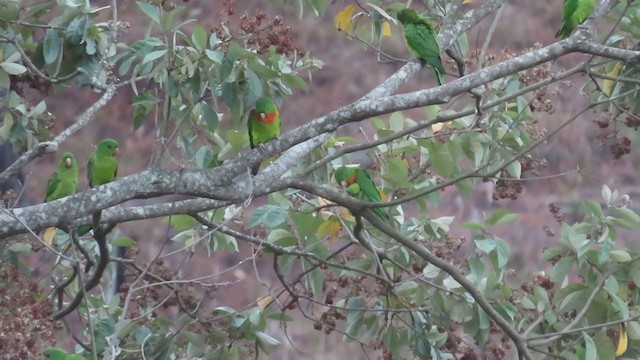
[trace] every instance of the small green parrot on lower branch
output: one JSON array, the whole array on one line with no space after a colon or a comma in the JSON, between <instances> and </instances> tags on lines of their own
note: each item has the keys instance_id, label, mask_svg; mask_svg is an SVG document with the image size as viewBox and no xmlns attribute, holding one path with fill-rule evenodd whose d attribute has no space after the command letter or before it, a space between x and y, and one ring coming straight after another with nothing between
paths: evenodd
<instances>
[{"instance_id":1,"label":"small green parrot on lower branch","mask_svg":"<svg viewBox=\"0 0 640 360\"><path fill-rule=\"evenodd\" d=\"M75 194L78 182L78 166L74 155L70 152L65 152L62 156L59 162L56 170L50 177L47 185L47 189L44 200L45 203ZM44 231L43 239L47 245L51 245L55 234L56 228L54 227L49 227Z\"/></svg>"},{"instance_id":2,"label":"small green parrot on lower branch","mask_svg":"<svg viewBox=\"0 0 640 360\"><path fill-rule=\"evenodd\" d=\"M60 348L48 348L43 351L43 355L46 360L85 360L85 358L79 355L68 354L66 351Z\"/></svg>"},{"instance_id":3,"label":"small green parrot on lower branch","mask_svg":"<svg viewBox=\"0 0 640 360\"><path fill-rule=\"evenodd\" d=\"M593 10L595 6L595 0L564 0L563 15L561 25L558 31L555 35L556 38L564 39L570 36L574 29L583 22L584 22Z\"/></svg>"},{"instance_id":4,"label":"small green parrot on lower branch","mask_svg":"<svg viewBox=\"0 0 640 360\"><path fill-rule=\"evenodd\" d=\"M429 23L427 18L423 17L414 10L409 8L404 8L397 12L397 18L404 28L404 35L407 46L416 58L432 67L438 85L442 85L445 72L440 55L440 48L437 39L437 35L433 28Z\"/></svg>"},{"instance_id":5,"label":"small green parrot on lower branch","mask_svg":"<svg viewBox=\"0 0 640 360\"><path fill-rule=\"evenodd\" d=\"M119 143L113 139L104 139L99 142L95 150L91 155L87 167L87 179L91 188L111 182L116 178L118 169L118 164L117 162L119 150ZM81 236L85 234L91 230L91 225L83 225L78 228L78 235Z\"/></svg>"},{"instance_id":6,"label":"small green parrot on lower branch","mask_svg":"<svg viewBox=\"0 0 640 360\"><path fill-rule=\"evenodd\" d=\"M345 189L349 195L372 203L381 203L382 199L381 196L369 174L365 171L356 167L350 167L344 166L339 168L338 168L334 174L335 179L341 187ZM386 221L389 221L389 217L382 207L370 208L377 216Z\"/></svg>"},{"instance_id":7,"label":"small green parrot on lower branch","mask_svg":"<svg viewBox=\"0 0 640 360\"><path fill-rule=\"evenodd\" d=\"M258 147L265 143L266 143L279 136L281 132L281 121L278 109L273 100L264 97L257 100L254 109L250 112L248 120L248 129L251 149ZM256 175L260 167L260 164L255 164L252 169L252 174Z\"/></svg>"}]
</instances>

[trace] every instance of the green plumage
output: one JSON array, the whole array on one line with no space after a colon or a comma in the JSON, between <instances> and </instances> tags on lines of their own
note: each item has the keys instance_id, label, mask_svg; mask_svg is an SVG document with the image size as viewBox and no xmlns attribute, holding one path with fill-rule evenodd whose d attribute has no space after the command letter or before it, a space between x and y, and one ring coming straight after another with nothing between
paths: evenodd
<instances>
[{"instance_id":1,"label":"green plumage","mask_svg":"<svg viewBox=\"0 0 640 360\"><path fill-rule=\"evenodd\" d=\"M51 176L48 182L44 202L48 202L75 194L78 182L78 167L77 162L73 154L69 152L65 152L59 162L56 171Z\"/></svg>"},{"instance_id":2,"label":"green plumage","mask_svg":"<svg viewBox=\"0 0 640 360\"><path fill-rule=\"evenodd\" d=\"M345 189L349 195L372 203L381 203L382 201L380 194L368 172L355 167L348 167L344 166L337 169L334 176L339 185ZM389 217L383 208L376 207L371 209L375 214L385 221L389 221Z\"/></svg>"},{"instance_id":3,"label":"green plumage","mask_svg":"<svg viewBox=\"0 0 640 360\"><path fill-rule=\"evenodd\" d=\"M46 360L86 360L81 355L69 354L64 350L60 348L48 348L43 351L43 355Z\"/></svg>"},{"instance_id":4,"label":"green plumage","mask_svg":"<svg viewBox=\"0 0 640 360\"><path fill-rule=\"evenodd\" d=\"M565 0L563 10L563 18L559 29L555 35L556 38L564 39L570 36L574 29L579 25L586 20L593 10L595 6L595 0Z\"/></svg>"},{"instance_id":5,"label":"green plumage","mask_svg":"<svg viewBox=\"0 0 640 360\"><path fill-rule=\"evenodd\" d=\"M264 97L257 100L254 109L250 112L248 120L248 130L251 149L255 148L279 136L281 132L281 121L278 109L274 102L270 99ZM252 174L256 175L260 167L260 164L256 164L252 169Z\"/></svg>"},{"instance_id":6,"label":"green plumage","mask_svg":"<svg viewBox=\"0 0 640 360\"><path fill-rule=\"evenodd\" d=\"M438 85L442 85L445 72L440 55L440 48L437 41L437 35L433 28L429 23L427 19L419 15L415 10L408 8L404 8L397 13L397 18L404 28L404 35L407 46L414 56L420 60L431 66L434 72Z\"/></svg>"},{"instance_id":7,"label":"green plumage","mask_svg":"<svg viewBox=\"0 0 640 360\"><path fill-rule=\"evenodd\" d=\"M91 188L111 182L116 178L118 169L117 158L119 151L119 144L116 140L110 139L104 139L99 142L95 150L91 155L87 165L87 177L89 185ZM85 224L78 227L77 232L78 236L83 236L91 230L93 226Z\"/></svg>"},{"instance_id":8,"label":"green plumage","mask_svg":"<svg viewBox=\"0 0 640 360\"><path fill-rule=\"evenodd\" d=\"M111 182L116 178L118 169L117 158L119 148L119 144L116 140L110 139L103 139L97 146L95 150L90 157L87 168L87 176L89 184L91 188Z\"/></svg>"},{"instance_id":9,"label":"green plumage","mask_svg":"<svg viewBox=\"0 0 640 360\"><path fill-rule=\"evenodd\" d=\"M78 167L77 162L73 154L69 152L65 152L59 162L56 170L50 177L48 182L44 200L45 203L75 194L78 182ZM43 235L43 239L47 245L51 245L55 234L55 227L51 227L46 229Z\"/></svg>"}]
</instances>

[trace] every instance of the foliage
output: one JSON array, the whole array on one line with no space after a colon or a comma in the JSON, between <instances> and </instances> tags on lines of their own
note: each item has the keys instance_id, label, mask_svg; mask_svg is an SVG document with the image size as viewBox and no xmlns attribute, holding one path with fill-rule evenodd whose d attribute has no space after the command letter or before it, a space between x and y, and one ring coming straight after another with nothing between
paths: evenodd
<instances>
[{"instance_id":1,"label":"foliage","mask_svg":"<svg viewBox=\"0 0 640 360\"><path fill-rule=\"evenodd\" d=\"M533 352L568 359L638 358L640 354L640 315L635 306L640 296L640 253L621 245L628 231L638 231L640 218L629 197L603 183L601 199L581 198L569 222L560 206L549 207L558 224L557 245L546 249L540 258L539 273L516 275L517 242L498 236L500 227L518 226L523 217L504 207L475 219L436 215L444 188L467 196L483 182L493 183L493 201L519 199L526 179L538 176L546 161L533 152L588 110L598 111L597 126L607 132L614 159L630 153L633 133L640 126L639 67L640 3L628 1L613 6L606 0L585 27L603 21L604 12L617 21L611 34L597 31L592 42L579 29L566 42L585 59L572 69L556 71L548 61L532 61L529 67L506 66L541 53L542 44L526 51L489 54L471 47L464 27L444 46L445 33L491 4L476 5L469 1L422 1L441 29L440 46L449 52L448 73L463 77L422 93L388 94L363 100L324 117L345 123L365 119L371 130L366 141L336 135L329 123L312 122L293 129L303 135L322 128L321 136L293 143L285 136L247 153L246 117L258 98L267 96L281 105L295 92L313 87L311 73L324 65L299 44L283 18L257 10L254 15L237 15L234 1L224 1L220 22L208 29L187 12L187 7L156 0L131 2L130 10L140 11L144 34L132 40L126 34L131 25L118 20L115 1L99 8L86 0L40 2L27 6L18 1L0 0L0 86L12 90L0 100L5 107L0 139L23 151L36 149L47 139L65 139L51 132L53 117L47 111L46 95L76 87L83 91L129 93L134 110L130 131L154 127L158 144L148 166L159 174L203 175L208 181L195 189L186 189L181 176L169 192L154 182L141 184L149 189L128 194L129 198L154 198L150 206L165 206L168 240L186 255L236 253L245 243L252 246L249 262L259 256L269 258L279 284L248 307L236 309L211 300L226 282L183 278L183 273L165 264L166 249L136 261L138 243L120 233L115 222L96 227L94 234L78 238L74 227L79 219L54 220L60 229L52 247L42 250L54 254L49 275L53 304L33 290L33 298L52 309L33 316L63 318L73 310L81 320L82 330L75 333L76 353L103 359L242 359L266 354L290 338L274 333L272 325L290 328L295 320L326 334L337 333L382 358L510 358L516 350L525 359ZM333 23L342 35L388 59L386 38L400 39L400 28L391 14L402 4L386 1L360 1L336 10ZM331 183L333 168L349 163L351 152L367 150L384 203L374 205L348 196ZM574 82L590 105L551 130L538 120L554 113L558 81ZM90 290L117 271L108 264L107 252L116 246L129 248L126 258L113 259L127 266L127 279L118 295ZM275 153L280 145L285 152L272 165L293 157L296 165L274 175L268 168L256 177L242 178L243 170ZM124 181L117 181L86 196L103 207L91 208L94 224L111 209L129 206L105 202ZM301 18L308 11L318 23L329 7L329 0L294 0L277 5L292 6ZM26 241L4 247L5 261L20 266L22 255L32 252ZM22 292L10 293L5 262L0 271L0 294L34 308ZM251 191L241 199L233 192L218 197L213 190L244 183ZM180 204L159 197L176 193L213 199L189 199ZM464 88L464 80L483 71L483 86ZM394 220L384 224L370 209L383 206ZM260 194L267 194L267 203L248 213L247 205ZM292 145L323 139L300 155ZM171 170L166 159L179 157L187 169ZM419 102L442 88L455 95ZM420 67L413 61L402 68L411 76ZM584 85L569 76L586 72ZM172 306L179 310L174 318L162 311ZM66 205L63 200L51 202L45 210ZM411 116L398 110L423 107ZM77 125L71 132L89 124L91 115ZM148 172L127 178L130 185ZM463 228L470 231L471 238L457 235ZM35 102L27 87L40 94Z\"/></svg>"}]
</instances>

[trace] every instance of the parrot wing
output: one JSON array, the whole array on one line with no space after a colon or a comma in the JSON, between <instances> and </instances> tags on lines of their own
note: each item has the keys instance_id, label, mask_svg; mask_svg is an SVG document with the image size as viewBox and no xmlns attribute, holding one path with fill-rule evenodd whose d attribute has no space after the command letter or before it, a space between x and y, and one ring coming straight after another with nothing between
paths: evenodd
<instances>
[{"instance_id":1,"label":"parrot wing","mask_svg":"<svg viewBox=\"0 0 640 360\"><path fill-rule=\"evenodd\" d=\"M560 37L561 38L565 38L569 36L573 30L574 26L572 20L574 14L578 8L579 0L565 0L563 8L563 16L560 27L558 31L555 35L556 38Z\"/></svg>"},{"instance_id":2,"label":"parrot wing","mask_svg":"<svg viewBox=\"0 0 640 360\"><path fill-rule=\"evenodd\" d=\"M437 35L431 26L425 21L421 21L408 24L404 27L405 39L408 47L416 57L424 61L433 68L438 84L442 85L442 78L445 72L440 55L440 48L437 41Z\"/></svg>"},{"instance_id":3,"label":"parrot wing","mask_svg":"<svg viewBox=\"0 0 640 360\"><path fill-rule=\"evenodd\" d=\"M46 202L54 200L52 196L58 187L60 183L60 179L59 178L58 173L56 170L51 176L47 184L47 188L45 196L44 202Z\"/></svg>"},{"instance_id":4,"label":"parrot wing","mask_svg":"<svg viewBox=\"0 0 640 360\"><path fill-rule=\"evenodd\" d=\"M370 176L366 171L360 170L358 173L356 182L359 186L363 197L368 201L374 203L381 203L382 201L380 194L375 185L375 184ZM372 208L371 210L378 216L383 220L388 221L389 217L383 208Z\"/></svg>"}]
</instances>

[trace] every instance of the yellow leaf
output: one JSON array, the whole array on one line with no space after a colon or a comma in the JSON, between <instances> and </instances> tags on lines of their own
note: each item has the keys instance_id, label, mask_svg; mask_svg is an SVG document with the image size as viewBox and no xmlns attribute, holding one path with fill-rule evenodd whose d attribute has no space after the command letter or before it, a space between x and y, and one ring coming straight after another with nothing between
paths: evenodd
<instances>
[{"instance_id":1,"label":"yellow leaf","mask_svg":"<svg viewBox=\"0 0 640 360\"><path fill-rule=\"evenodd\" d=\"M273 303L274 298L270 295L266 295L257 300L257 304L260 309L260 310L264 311L267 307Z\"/></svg>"},{"instance_id":2,"label":"yellow leaf","mask_svg":"<svg viewBox=\"0 0 640 360\"><path fill-rule=\"evenodd\" d=\"M318 228L316 234L318 238L322 238L329 237L331 242L333 243L337 242L340 233L342 229L342 227L338 219L334 217L321 224Z\"/></svg>"},{"instance_id":3,"label":"yellow leaf","mask_svg":"<svg viewBox=\"0 0 640 360\"><path fill-rule=\"evenodd\" d=\"M44 242L49 246L51 246L53 241L54 236L56 231L56 228L54 227L50 227L45 230L43 237Z\"/></svg>"},{"instance_id":4,"label":"yellow leaf","mask_svg":"<svg viewBox=\"0 0 640 360\"><path fill-rule=\"evenodd\" d=\"M625 323L621 323L620 326L619 340L615 355L619 356L623 355L626 351L628 346L628 338L626 330Z\"/></svg>"},{"instance_id":5,"label":"yellow leaf","mask_svg":"<svg viewBox=\"0 0 640 360\"><path fill-rule=\"evenodd\" d=\"M338 216L344 220L346 221L355 223L355 217L351 214L349 210L345 208L344 208L339 212Z\"/></svg>"},{"instance_id":6,"label":"yellow leaf","mask_svg":"<svg viewBox=\"0 0 640 360\"><path fill-rule=\"evenodd\" d=\"M335 17L335 25L337 30L346 32L347 34L351 34L351 20L356 9L356 5L348 5L340 11Z\"/></svg>"},{"instance_id":7,"label":"yellow leaf","mask_svg":"<svg viewBox=\"0 0 640 360\"><path fill-rule=\"evenodd\" d=\"M603 91L607 97L610 97L613 89L613 87L616 81L615 80L605 79L603 82ZM621 62L617 62L614 66L609 73L605 74L612 77L616 77L620 74L621 68Z\"/></svg>"},{"instance_id":8,"label":"yellow leaf","mask_svg":"<svg viewBox=\"0 0 640 360\"><path fill-rule=\"evenodd\" d=\"M384 21L382 24L382 35L385 36L391 36L391 27L388 21Z\"/></svg>"},{"instance_id":9,"label":"yellow leaf","mask_svg":"<svg viewBox=\"0 0 640 360\"><path fill-rule=\"evenodd\" d=\"M450 128L451 126L451 122L446 122L444 123L438 123L432 124L431 129L433 134L434 134L440 131L445 127Z\"/></svg>"}]
</instances>

